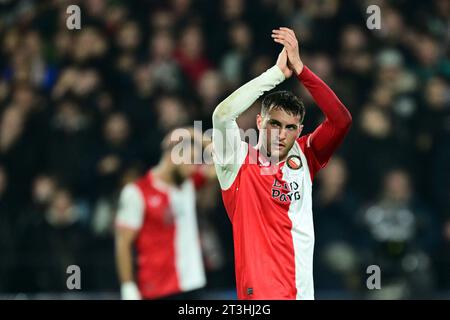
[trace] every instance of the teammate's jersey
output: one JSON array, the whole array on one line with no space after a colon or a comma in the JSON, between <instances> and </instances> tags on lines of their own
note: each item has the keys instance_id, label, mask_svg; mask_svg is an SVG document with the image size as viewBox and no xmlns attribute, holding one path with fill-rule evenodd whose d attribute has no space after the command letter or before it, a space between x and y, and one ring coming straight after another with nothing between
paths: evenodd
<instances>
[{"instance_id":1,"label":"teammate's jersey","mask_svg":"<svg viewBox=\"0 0 450 320\"><path fill-rule=\"evenodd\" d=\"M312 206L312 179L317 171L324 167L350 127L352 117L329 87L306 67L298 77L308 90L326 116L325 121L311 134L298 138L288 153L286 160L270 167L268 161L261 156L256 149L241 140L239 129L235 120L244 111L260 96L284 80L284 76L279 67L275 66L235 91L216 108L213 115L213 139L215 167L221 187L224 204L233 227L237 292L238 299L314 299L313 266L314 232Z\"/></svg>"},{"instance_id":2,"label":"teammate's jersey","mask_svg":"<svg viewBox=\"0 0 450 320\"><path fill-rule=\"evenodd\" d=\"M143 298L151 299L196 289L203 287L206 283L196 216L195 187L193 179L188 179L178 188L166 185L161 181L155 179L150 171L133 184L129 184L123 189L120 199L120 205L116 221L117 225L133 229L139 231L136 241L137 257L137 283Z\"/></svg>"}]
</instances>

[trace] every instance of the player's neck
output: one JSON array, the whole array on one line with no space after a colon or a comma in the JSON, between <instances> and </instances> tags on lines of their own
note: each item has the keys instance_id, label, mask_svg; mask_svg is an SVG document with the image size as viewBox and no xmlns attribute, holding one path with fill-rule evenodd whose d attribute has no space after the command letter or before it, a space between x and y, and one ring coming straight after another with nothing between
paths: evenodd
<instances>
[{"instance_id":1,"label":"player's neck","mask_svg":"<svg viewBox=\"0 0 450 320\"><path fill-rule=\"evenodd\" d=\"M165 184L169 186L175 186L177 185L174 178L172 165L171 165L164 161L161 161L159 164L152 169L152 173L155 178L159 180Z\"/></svg>"}]
</instances>

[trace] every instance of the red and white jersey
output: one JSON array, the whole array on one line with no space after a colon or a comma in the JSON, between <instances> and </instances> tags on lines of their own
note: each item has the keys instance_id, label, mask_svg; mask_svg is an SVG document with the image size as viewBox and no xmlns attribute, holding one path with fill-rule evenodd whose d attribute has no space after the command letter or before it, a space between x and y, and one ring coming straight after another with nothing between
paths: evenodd
<instances>
[{"instance_id":1,"label":"red and white jersey","mask_svg":"<svg viewBox=\"0 0 450 320\"><path fill-rule=\"evenodd\" d=\"M241 87L218 105L213 114L213 144L215 168L221 187L224 204L233 227L237 292L238 299L314 299L313 270L314 232L312 206L312 181L316 172L324 167L350 127L351 117L348 111L334 94L331 89L305 66L298 78L305 86L326 116L325 121L311 134L298 138L288 153L286 160L270 167L270 163L258 154L258 150L241 140L239 128L235 120L244 111L253 104L255 100L265 92L273 88L285 79L280 69L276 66Z\"/></svg>"},{"instance_id":2,"label":"red and white jersey","mask_svg":"<svg viewBox=\"0 0 450 320\"><path fill-rule=\"evenodd\" d=\"M196 210L195 179L188 179L179 187L169 186L153 177L151 170L147 174L134 183L126 185L121 194L118 214L116 220L116 225L140 231L136 239L137 259L137 283L143 298L151 299L196 289L203 287L206 282L197 222Z\"/></svg>"},{"instance_id":3,"label":"red and white jersey","mask_svg":"<svg viewBox=\"0 0 450 320\"><path fill-rule=\"evenodd\" d=\"M253 147L249 146L247 155L231 187L222 191L223 201L233 226L235 246L236 279L239 299L314 299L313 270L314 233L312 207L312 182L309 164L314 162L312 153L307 150L306 137L298 140L290 151L288 156L291 166L284 161L275 166L275 174L268 174L264 172L268 165ZM253 161L252 157L258 157L257 161Z\"/></svg>"}]
</instances>

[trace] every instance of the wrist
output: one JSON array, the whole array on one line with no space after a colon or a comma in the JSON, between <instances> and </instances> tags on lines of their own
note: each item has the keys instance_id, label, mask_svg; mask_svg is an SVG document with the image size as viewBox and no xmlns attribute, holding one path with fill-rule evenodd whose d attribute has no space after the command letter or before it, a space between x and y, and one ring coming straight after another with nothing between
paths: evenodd
<instances>
[{"instance_id":1,"label":"wrist","mask_svg":"<svg viewBox=\"0 0 450 320\"><path fill-rule=\"evenodd\" d=\"M298 62L292 65L293 70L297 76L299 76L303 70L304 66L304 65L301 61L299 62Z\"/></svg>"},{"instance_id":2,"label":"wrist","mask_svg":"<svg viewBox=\"0 0 450 320\"><path fill-rule=\"evenodd\" d=\"M281 67L277 64L275 64L275 65L267 71L271 72L278 80L278 82L284 81L286 78L286 77Z\"/></svg>"}]
</instances>

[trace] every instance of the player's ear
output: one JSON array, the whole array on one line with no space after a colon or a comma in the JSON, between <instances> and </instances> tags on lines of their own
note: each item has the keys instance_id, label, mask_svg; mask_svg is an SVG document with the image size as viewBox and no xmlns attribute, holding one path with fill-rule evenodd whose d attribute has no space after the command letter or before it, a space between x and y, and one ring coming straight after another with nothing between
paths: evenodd
<instances>
[{"instance_id":1,"label":"player's ear","mask_svg":"<svg viewBox=\"0 0 450 320\"><path fill-rule=\"evenodd\" d=\"M299 130L298 134L298 138L300 136L304 127L304 126L305 125L301 124L298 129Z\"/></svg>"},{"instance_id":2,"label":"player's ear","mask_svg":"<svg viewBox=\"0 0 450 320\"><path fill-rule=\"evenodd\" d=\"M256 122L258 130L261 130L262 126L263 119L260 113L258 113L256 117Z\"/></svg>"},{"instance_id":3,"label":"player's ear","mask_svg":"<svg viewBox=\"0 0 450 320\"><path fill-rule=\"evenodd\" d=\"M169 135L166 135L161 142L161 148L163 152L168 150L170 147L170 139Z\"/></svg>"}]
</instances>

